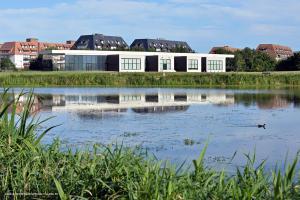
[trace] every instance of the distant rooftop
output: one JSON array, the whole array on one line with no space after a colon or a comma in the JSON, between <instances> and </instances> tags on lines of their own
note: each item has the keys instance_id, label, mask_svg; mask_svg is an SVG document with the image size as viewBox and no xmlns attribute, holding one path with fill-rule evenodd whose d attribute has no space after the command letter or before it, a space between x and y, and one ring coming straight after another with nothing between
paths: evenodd
<instances>
[{"instance_id":1,"label":"distant rooftop","mask_svg":"<svg viewBox=\"0 0 300 200\"><path fill-rule=\"evenodd\" d=\"M80 36L78 40L75 43L73 49L80 50L116 50L129 49L128 45L127 44L123 39L122 37L118 36L109 36L101 34L94 34L90 35L84 35Z\"/></svg>"},{"instance_id":2,"label":"distant rooftop","mask_svg":"<svg viewBox=\"0 0 300 200\"><path fill-rule=\"evenodd\" d=\"M171 52L177 49L178 51L189 52L189 53L193 52L192 48L189 46L187 42L183 41L176 41L163 39L159 38L161 39L135 39L133 43L130 45L131 49L135 49L145 51L156 51L167 52Z\"/></svg>"},{"instance_id":3,"label":"distant rooftop","mask_svg":"<svg viewBox=\"0 0 300 200\"><path fill-rule=\"evenodd\" d=\"M27 38L26 41L20 41L6 42L1 45L0 46L0 54L3 55L35 55L44 50L48 48L51 48L61 50L70 50L73 45L74 44L62 43L55 43L43 42L39 42L38 39L34 38Z\"/></svg>"},{"instance_id":4,"label":"distant rooftop","mask_svg":"<svg viewBox=\"0 0 300 200\"><path fill-rule=\"evenodd\" d=\"M289 57L293 56L294 54L291 48L287 46L275 44L259 44L256 50L262 52L266 53L267 54L271 57L279 61L279 60L283 60L288 58Z\"/></svg>"},{"instance_id":5,"label":"distant rooftop","mask_svg":"<svg viewBox=\"0 0 300 200\"><path fill-rule=\"evenodd\" d=\"M211 49L209 53L212 54L216 54L218 50L223 50L228 52L233 53L237 51L241 50L241 49L233 47L226 45L227 46L214 47Z\"/></svg>"}]
</instances>

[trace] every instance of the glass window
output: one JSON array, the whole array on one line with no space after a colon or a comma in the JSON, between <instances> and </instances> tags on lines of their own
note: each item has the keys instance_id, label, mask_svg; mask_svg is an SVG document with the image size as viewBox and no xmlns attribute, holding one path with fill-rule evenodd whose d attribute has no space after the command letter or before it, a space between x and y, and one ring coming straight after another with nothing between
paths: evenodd
<instances>
[{"instance_id":1,"label":"glass window","mask_svg":"<svg viewBox=\"0 0 300 200\"><path fill-rule=\"evenodd\" d=\"M141 59L139 58L122 58L121 61L121 66L122 70L141 70Z\"/></svg>"},{"instance_id":2,"label":"glass window","mask_svg":"<svg viewBox=\"0 0 300 200\"><path fill-rule=\"evenodd\" d=\"M160 66L161 70L171 70L171 59L160 59Z\"/></svg>"},{"instance_id":3,"label":"glass window","mask_svg":"<svg viewBox=\"0 0 300 200\"><path fill-rule=\"evenodd\" d=\"M223 61L221 60L209 60L207 64L207 66L208 70L213 71L219 71L223 70Z\"/></svg>"},{"instance_id":4,"label":"glass window","mask_svg":"<svg viewBox=\"0 0 300 200\"><path fill-rule=\"evenodd\" d=\"M188 69L191 70L198 70L198 60L196 59L189 59L188 62Z\"/></svg>"}]
</instances>

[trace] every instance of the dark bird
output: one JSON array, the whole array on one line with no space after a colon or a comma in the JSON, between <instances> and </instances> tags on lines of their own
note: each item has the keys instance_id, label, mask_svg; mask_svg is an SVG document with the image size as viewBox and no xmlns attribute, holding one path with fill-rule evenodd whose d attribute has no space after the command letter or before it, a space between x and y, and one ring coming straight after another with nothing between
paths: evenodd
<instances>
[{"instance_id":1,"label":"dark bird","mask_svg":"<svg viewBox=\"0 0 300 200\"><path fill-rule=\"evenodd\" d=\"M266 124L260 125L262 124L258 124L257 126L258 128L262 128L266 129Z\"/></svg>"}]
</instances>

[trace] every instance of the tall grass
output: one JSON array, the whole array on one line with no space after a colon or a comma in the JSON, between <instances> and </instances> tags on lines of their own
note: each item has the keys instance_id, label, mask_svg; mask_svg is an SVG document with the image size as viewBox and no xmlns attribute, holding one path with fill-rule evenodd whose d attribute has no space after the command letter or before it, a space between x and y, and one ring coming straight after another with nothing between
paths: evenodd
<instances>
[{"instance_id":1,"label":"tall grass","mask_svg":"<svg viewBox=\"0 0 300 200\"><path fill-rule=\"evenodd\" d=\"M206 167L204 159L207 145L203 148L198 159L194 160L192 169L186 170L180 166L176 166L147 157L144 153L136 149L125 148L121 145L112 147L94 145L92 150L63 150L59 140L55 140L50 146L41 144L42 136L55 127L50 127L41 133L37 134L37 128L44 122L30 118L30 107L33 101L29 98L25 110L20 115L16 117L16 99L8 96L7 92L1 97L0 128L0 199L31 199L35 198L44 199L140 199L165 199L170 200L197 199L243 199L247 200L260 199L300 199L300 189L299 184L296 180L296 166L298 162L297 157L292 164L287 166L285 171L275 170L270 173L265 170L265 161L256 166L255 155L244 155L248 163L243 167L237 169L235 175L228 175L225 171L219 172Z\"/></svg>"},{"instance_id":2,"label":"tall grass","mask_svg":"<svg viewBox=\"0 0 300 200\"><path fill-rule=\"evenodd\" d=\"M122 73L100 72L14 72L12 73L0 73L0 85L8 87L9 86L91 86L114 87L205 87L219 86L226 87L224 86L253 87L271 87L294 86L300 86L300 73L294 72L295 73L289 72L274 72L268 76L261 73Z\"/></svg>"}]
</instances>

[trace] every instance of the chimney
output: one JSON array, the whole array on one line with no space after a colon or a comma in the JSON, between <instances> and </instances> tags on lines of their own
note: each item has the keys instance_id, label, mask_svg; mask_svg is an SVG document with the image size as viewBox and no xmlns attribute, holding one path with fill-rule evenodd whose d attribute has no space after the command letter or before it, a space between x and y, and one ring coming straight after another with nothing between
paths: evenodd
<instances>
[{"instance_id":1,"label":"chimney","mask_svg":"<svg viewBox=\"0 0 300 200\"><path fill-rule=\"evenodd\" d=\"M38 39L36 38L28 38L27 37L26 42L38 42Z\"/></svg>"},{"instance_id":2,"label":"chimney","mask_svg":"<svg viewBox=\"0 0 300 200\"><path fill-rule=\"evenodd\" d=\"M76 42L72 40L68 40L67 39L66 44L74 45L75 43Z\"/></svg>"}]
</instances>

